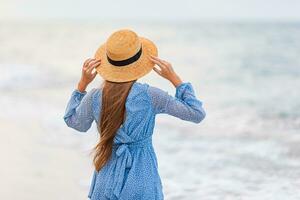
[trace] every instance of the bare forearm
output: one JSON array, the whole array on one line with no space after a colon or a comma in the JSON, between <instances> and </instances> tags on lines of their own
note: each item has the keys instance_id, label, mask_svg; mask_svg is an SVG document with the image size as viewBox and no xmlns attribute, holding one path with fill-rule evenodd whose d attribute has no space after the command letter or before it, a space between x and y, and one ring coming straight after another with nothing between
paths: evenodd
<instances>
[{"instance_id":1,"label":"bare forearm","mask_svg":"<svg viewBox=\"0 0 300 200\"><path fill-rule=\"evenodd\" d=\"M78 83L77 88L80 92L84 92L86 90L88 83L87 85L84 81L80 80Z\"/></svg>"},{"instance_id":2,"label":"bare forearm","mask_svg":"<svg viewBox=\"0 0 300 200\"><path fill-rule=\"evenodd\" d=\"M176 74L174 74L169 80L174 86L175 87L176 87L182 83L183 82L180 77Z\"/></svg>"}]
</instances>

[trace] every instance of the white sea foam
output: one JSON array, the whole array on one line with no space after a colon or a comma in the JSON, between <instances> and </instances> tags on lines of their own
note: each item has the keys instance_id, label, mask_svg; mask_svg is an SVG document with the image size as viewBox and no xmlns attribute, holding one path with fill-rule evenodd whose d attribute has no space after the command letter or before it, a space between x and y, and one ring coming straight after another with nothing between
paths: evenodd
<instances>
[{"instance_id":1,"label":"white sea foam","mask_svg":"<svg viewBox=\"0 0 300 200\"><path fill-rule=\"evenodd\" d=\"M300 29L298 24L197 24L172 25L168 24L152 25L141 24L135 27L138 32L153 39L158 44L160 56L172 62L175 69L182 77L184 81L189 81L193 84L196 94L203 102L208 117L200 124L195 124L164 115L158 116L154 134L154 143L158 159L166 199L203 199L207 200L228 199L259 200L300 199L300 151L299 147L300 112L300 78L300 59L298 55L300 43ZM90 151L98 140L97 130L94 124L88 133L78 133L68 128L62 120L66 104L80 76L80 68L84 59L92 55L97 47L116 26L112 25L59 23L55 24L11 24L5 23L0 26L0 62L1 75L0 83L1 99L0 125L2 134L0 154L6 164L5 169L8 173L3 174L0 184L6 185L6 190L0 193L0 199L40 199L42 194L49 199L82 199L86 198L92 172ZM166 81L152 73L140 80L166 90L171 94L175 93L174 87ZM98 77L91 87L97 87L100 81Z\"/></svg>"}]
</instances>

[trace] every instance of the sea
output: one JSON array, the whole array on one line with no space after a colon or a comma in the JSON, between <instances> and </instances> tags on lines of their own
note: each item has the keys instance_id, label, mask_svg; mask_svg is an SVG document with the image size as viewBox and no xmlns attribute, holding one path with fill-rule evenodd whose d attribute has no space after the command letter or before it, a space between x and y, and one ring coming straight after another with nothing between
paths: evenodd
<instances>
[{"instance_id":1,"label":"sea","mask_svg":"<svg viewBox=\"0 0 300 200\"><path fill-rule=\"evenodd\" d=\"M170 62L183 81L192 83L196 95L202 102L207 115L199 125L163 114L157 116L153 137L165 199L173 200L300 200L300 22L222 22L200 21L175 22L143 21L35 21L18 21L0 21L0 89L1 95L0 130L1 134L0 147L1 166L0 175L0 199L45 200L86 199L93 171L91 151L99 139L95 123L87 133L79 133L66 126L63 117L67 103L80 78L82 65L85 59L93 57L96 50L108 37L114 31L125 28L132 29L141 36L151 39L157 46L159 57ZM153 71L139 80L168 91L170 95L175 95L175 87ZM99 87L103 80L98 76L88 88Z\"/></svg>"}]
</instances>

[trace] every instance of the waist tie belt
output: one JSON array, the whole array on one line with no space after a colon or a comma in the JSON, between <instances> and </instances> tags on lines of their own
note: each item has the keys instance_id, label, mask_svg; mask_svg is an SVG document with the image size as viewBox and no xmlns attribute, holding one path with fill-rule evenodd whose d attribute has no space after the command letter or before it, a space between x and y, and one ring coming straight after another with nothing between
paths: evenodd
<instances>
[{"instance_id":1,"label":"waist tie belt","mask_svg":"<svg viewBox=\"0 0 300 200\"><path fill-rule=\"evenodd\" d=\"M152 144L152 138L150 135L150 137L137 141L129 143L113 144L113 149L115 149L117 158L116 163L115 173L114 177L109 180L109 183L106 183L105 194L106 198L112 199L114 194L116 198L119 198L122 188L124 180L125 174L126 169L130 169L131 168L133 159L131 154L129 148L133 148L137 147L138 148L147 146Z\"/></svg>"}]
</instances>

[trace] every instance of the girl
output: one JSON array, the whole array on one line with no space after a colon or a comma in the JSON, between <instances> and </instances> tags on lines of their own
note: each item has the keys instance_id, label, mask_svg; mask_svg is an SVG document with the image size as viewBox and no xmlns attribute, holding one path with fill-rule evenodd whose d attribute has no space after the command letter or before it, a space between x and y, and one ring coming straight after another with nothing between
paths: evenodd
<instances>
[{"instance_id":1,"label":"girl","mask_svg":"<svg viewBox=\"0 0 300 200\"><path fill-rule=\"evenodd\" d=\"M91 200L118 199L129 200L163 200L162 184L158 171L158 165L156 155L152 145L152 136L155 123L155 118L157 114L165 113L187 121L199 123L203 120L206 114L202 107L202 102L196 97L191 83L182 81L173 69L170 63L157 57L157 49L153 42L145 38L138 36L134 31L124 29L113 33L108 39L97 51L94 58L85 60L82 70L82 76L77 87L73 92L67 106L64 117L65 123L70 127L82 132L86 132L95 120L101 138L94 149L94 157L93 161L95 168L88 196ZM153 70L160 76L170 81L176 89L175 97L160 89L137 81L141 77ZM86 92L87 85L92 82L98 73L105 80L100 88L94 88Z\"/></svg>"}]
</instances>

